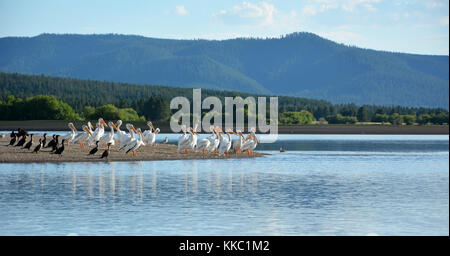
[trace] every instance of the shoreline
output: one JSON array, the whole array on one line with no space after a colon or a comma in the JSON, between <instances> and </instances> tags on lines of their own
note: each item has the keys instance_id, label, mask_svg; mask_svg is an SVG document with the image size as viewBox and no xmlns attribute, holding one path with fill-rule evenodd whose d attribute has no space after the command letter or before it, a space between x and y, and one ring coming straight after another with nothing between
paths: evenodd
<instances>
[{"instance_id":1,"label":"shoreline","mask_svg":"<svg viewBox=\"0 0 450 256\"><path fill-rule=\"evenodd\" d=\"M0 138L0 164L5 163L57 163L78 162L82 163L101 162L127 162L150 161L181 160L196 160L250 158L259 157L269 154L255 152L255 156L248 156L247 153L241 154L229 153L229 157L219 156L215 154L206 154L196 153L191 150L188 154L182 153L177 153L177 146L169 144L158 144L155 146L148 145L140 147L137 151L138 156L134 156L130 153L126 155L123 150L119 152L117 146L112 146L108 159L99 159L105 149L105 145L100 145L98 152L94 155L87 155L92 147L83 149L82 150L79 144L71 144L70 147L65 146L65 149L61 156L57 155L51 154L49 148L42 149L39 153L33 153L33 149L37 144L41 136L33 136L34 143L30 151L21 147L7 146L10 140L9 135L4 138ZM47 140L50 138L47 135Z\"/></svg>"},{"instance_id":2,"label":"shoreline","mask_svg":"<svg viewBox=\"0 0 450 256\"><path fill-rule=\"evenodd\" d=\"M281 134L368 134L403 135L449 135L449 125L378 125L374 124L372 125L316 125L294 126L278 126L278 133ZM15 131L20 127L26 130L33 131L68 131L67 123L70 121L48 120L34 120L30 121L0 121L0 131L7 132ZM154 127L159 127L162 133L172 133L172 132L168 123L162 123L154 122ZM148 129L148 128L145 122L129 122L134 124L136 128ZM82 125L88 121L73 121L74 124L79 130Z\"/></svg>"}]
</instances>

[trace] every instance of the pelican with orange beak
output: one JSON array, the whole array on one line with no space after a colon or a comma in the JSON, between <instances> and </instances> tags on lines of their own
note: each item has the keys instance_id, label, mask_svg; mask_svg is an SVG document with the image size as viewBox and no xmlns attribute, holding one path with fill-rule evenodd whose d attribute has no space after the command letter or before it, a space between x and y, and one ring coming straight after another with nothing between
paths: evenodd
<instances>
[{"instance_id":1,"label":"pelican with orange beak","mask_svg":"<svg viewBox=\"0 0 450 256\"><path fill-rule=\"evenodd\" d=\"M228 152L230 149L232 145L231 137L230 134L237 134L231 130L227 130L227 132L225 133L221 130L219 130L219 134L227 134L228 138L229 139L224 138L221 136L219 136L223 139L221 139L221 143L219 144L218 153L220 157L223 153L225 156L226 157L228 157Z\"/></svg>"},{"instance_id":2,"label":"pelican with orange beak","mask_svg":"<svg viewBox=\"0 0 450 256\"><path fill-rule=\"evenodd\" d=\"M67 141L67 146L70 146L70 142L76 137L77 130L73 124L74 123L68 123L68 126L71 130L71 132L70 132L66 135L62 137L63 141L64 139L66 143Z\"/></svg>"},{"instance_id":3,"label":"pelican with orange beak","mask_svg":"<svg viewBox=\"0 0 450 256\"><path fill-rule=\"evenodd\" d=\"M194 131L191 127L188 129L189 135L189 137L186 133L186 129L184 125L182 128L184 134L181 136L180 137L178 143L178 153L180 153L183 149L184 153L188 154L187 149L192 148L193 141L194 137Z\"/></svg>"},{"instance_id":4,"label":"pelican with orange beak","mask_svg":"<svg viewBox=\"0 0 450 256\"><path fill-rule=\"evenodd\" d=\"M128 144L125 148L125 151L127 155L131 150L133 156L137 156L137 152L136 151L140 146L145 145L143 136L142 132L140 128L138 128L137 131L138 135L139 133L139 138L134 140L134 141Z\"/></svg>"},{"instance_id":5,"label":"pelican with orange beak","mask_svg":"<svg viewBox=\"0 0 450 256\"><path fill-rule=\"evenodd\" d=\"M125 138L129 136L126 132L121 130L120 127L122 124L122 120L118 120L115 124L117 137L118 138L117 141L118 146L120 146L120 143L125 140Z\"/></svg>"},{"instance_id":6,"label":"pelican with orange beak","mask_svg":"<svg viewBox=\"0 0 450 256\"><path fill-rule=\"evenodd\" d=\"M219 134L216 130L220 128L219 127L215 128L212 125L210 128L212 132L212 134L210 138L209 136L210 141L211 141L209 149L208 147L208 152L213 152L217 153L217 150L220 143L220 139ZM215 138L214 136L215 134Z\"/></svg>"},{"instance_id":7,"label":"pelican with orange beak","mask_svg":"<svg viewBox=\"0 0 450 256\"><path fill-rule=\"evenodd\" d=\"M82 133L78 134L72 142L75 143L79 142L80 143L80 147L83 149L85 148L84 143L92 136L92 132L90 130L87 125L83 125L82 128L84 131L84 133Z\"/></svg>"},{"instance_id":8,"label":"pelican with orange beak","mask_svg":"<svg viewBox=\"0 0 450 256\"><path fill-rule=\"evenodd\" d=\"M132 144L136 141L135 134L136 133L138 133L132 124L126 124L127 127L130 131L129 137L128 137L123 141L121 143L122 146L118 149L120 150L125 149L126 152L130 147L131 143Z\"/></svg>"},{"instance_id":9,"label":"pelican with orange beak","mask_svg":"<svg viewBox=\"0 0 450 256\"><path fill-rule=\"evenodd\" d=\"M192 127L190 131L191 133L191 141L189 147L190 149L194 150L197 146L198 136L198 132L197 134L196 130L198 126L198 124L196 124L193 129Z\"/></svg>"},{"instance_id":10,"label":"pelican with orange beak","mask_svg":"<svg viewBox=\"0 0 450 256\"><path fill-rule=\"evenodd\" d=\"M200 140L197 145L196 152L202 151L202 154L205 154L205 151L209 149L211 147L211 143L214 143L214 127L212 126L210 126L210 130L212 133L212 135L211 136Z\"/></svg>"},{"instance_id":11,"label":"pelican with orange beak","mask_svg":"<svg viewBox=\"0 0 450 256\"><path fill-rule=\"evenodd\" d=\"M235 153L241 153L241 148L243 144L245 139L244 138L242 131L238 130L237 131L235 134L238 136L238 139L234 140L233 143L233 149Z\"/></svg>"},{"instance_id":12,"label":"pelican with orange beak","mask_svg":"<svg viewBox=\"0 0 450 256\"><path fill-rule=\"evenodd\" d=\"M183 133L178 139L178 147L177 152L180 153L183 148L183 146L185 142L188 138L188 136L186 132L186 127L187 126L183 125L181 126L181 130Z\"/></svg>"},{"instance_id":13,"label":"pelican with orange beak","mask_svg":"<svg viewBox=\"0 0 450 256\"><path fill-rule=\"evenodd\" d=\"M106 149L108 144L111 146L115 145L114 133L114 129L118 129L117 128L113 122L109 121L108 124L111 130L110 133L104 135L100 138L99 143L100 144L104 143L106 147L105 149Z\"/></svg>"},{"instance_id":14,"label":"pelican with orange beak","mask_svg":"<svg viewBox=\"0 0 450 256\"><path fill-rule=\"evenodd\" d=\"M145 142L148 144L149 144L151 140L151 136L153 133L154 128L151 121L149 121L146 123L149 128L149 129L144 131L143 133L144 141Z\"/></svg>"},{"instance_id":15,"label":"pelican with orange beak","mask_svg":"<svg viewBox=\"0 0 450 256\"><path fill-rule=\"evenodd\" d=\"M153 125L150 121L151 128L152 128L154 132L149 135L149 140L150 141L146 142L152 146L154 146L156 141L156 136L160 131L160 129L158 128L155 129L153 126Z\"/></svg>"},{"instance_id":16,"label":"pelican with orange beak","mask_svg":"<svg viewBox=\"0 0 450 256\"><path fill-rule=\"evenodd\" d=\"M254 150L259 142L259 141L255 133L255 129L253 127L250 131L250 133L247 137L244 143L241 148L242 153L243 152L247 151L247 152L249 156L253 156L254 154L253 150Z\"/></svg>"},{"instance_id":17,"label":"pelican with orange beak","mask_svg":"<svg viewBox=\"0 0 450 256\"><path fill-rule=\"evenodd\" d=\"M100 139L104 134L104 128L108 126L104 121L103 118L99 118L98 121L97 125L97 129L94 132L92 138L92 140L90 140L90 145L94 143L95 142L99 141Z\"/></svg>"}]
</instances>

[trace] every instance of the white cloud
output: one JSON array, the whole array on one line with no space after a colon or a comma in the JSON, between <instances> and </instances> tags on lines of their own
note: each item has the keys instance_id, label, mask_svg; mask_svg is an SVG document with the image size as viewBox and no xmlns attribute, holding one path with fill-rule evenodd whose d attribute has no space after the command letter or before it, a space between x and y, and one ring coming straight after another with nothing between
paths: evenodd
<instances>
[{"instance_id":1,"label":"white cloud","mask_svg":"<svg viewBox=\"0 0 450 256\"><path fill-rule=\"evenodd\" d=\"M188 14L188 12L183 5L179 5L175 7L175 12L179 15L184 15Z\"/></svg>"},{"instance_id":2,"label":"white cloud","mask_svg":"<svg viewBox=\"0 0 450 256\"><path fill-rule=\"evenodd\" d=\"M378 9L374 5L381 0L308 0L309 4L304 7L302 11L302 15L307 16L313 16L319 13L325 12L329 10L338 9L349 12L352 12L356 10L361 6L370 11L375 11Z\"/></svg>"},{"instance_id":3,"label":"white cloud","mask_svg":"<svg viewBox=\"0 0 450 256\"><path fill-rule=\"evenodd\" d=\"M255 19L259 20L261 24L266 25L273 24L274 20L274 13L276 10L274 6L265 2L262 2L258 4L254 4L244 1L239 5L235 5L229 12L225 11L225 12L231 14L229 15L237 16L244 19Z\"/></svg>"},{"instance_id":4,"label":"white cloud","mask_svg":"<svg viewBox=\"0 0 450 256\"><path fill-rule=\"evenodd\" d=\"M316 15L318 11L315 6L311 5L306 5L308 6L305 6L302 10L301 14L305 16L312 16Z\"/></svg>"},{"instance_id":5,"label":"white cloud","mask_svg":"<svg viewBox=\"0 0 450 256\"><path fill-rule=\"evenodd\" d=\"M440 19L440 24L444 26L449 26L449 16L446 16Z\"/></svg>"},{"instance_id":6,"label":"white cloud","mask_svg":"<svg viewBox=\"0 0 450 256\"><path fill-rule=\"evenodd\" d=\"M377 9L372 5L381 1L379 0L344 0L346 1L341 1L343 2L341 6L343 10L351 12L355 11L359 6L363 6L368 10L369 10L373 11Z\"/></svg>"},{"instance_id":7,"label":"white cloud","mask_svg":"<svg viewBox=\"0 0 450 256\"><path fill-rule=\"evenodd\" d=\"M213 14L214 17L217 17L226 24L264 28L270 28L274 29L281 28L298 28L297 13L293 10L287 13L280 11L272 4L266 2L252 3L244 1L243 2L227 10L221 10L217 13Z\"/></svg>"},{"instance_id":8,"label":"white cloud","mask_svg":"<svg viewBox=\"0 0 450 256\"><path fill-rule=\"evenodd\" d=\"M339 4L333 1L323 1L318 0L314 1L321 4L316 5L312 4L313 5L306 5L302 10L302 15L305 16L313 16L319 13L322 13L327 11L330 10L339 8Z\"/></svg>"}]
</instances>

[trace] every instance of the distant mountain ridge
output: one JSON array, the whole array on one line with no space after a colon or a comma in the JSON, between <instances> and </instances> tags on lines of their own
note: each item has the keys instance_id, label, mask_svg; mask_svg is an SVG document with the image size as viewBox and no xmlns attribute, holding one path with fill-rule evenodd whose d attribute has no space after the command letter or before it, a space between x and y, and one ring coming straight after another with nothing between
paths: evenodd
<instances>
[{"instance_id":1,"label":"distant mountain ridge","mask_svg":"<svg viewBox=\"0 0 450 256\"><path fill-rule=\"evenodd\" d=\"M252 93L285 95L328 100L337 103L345 103L437 107L449 108L449 57L385 52L351 47L339 44L310 33L294 33L280 38L266 39L191 40L159 39L128 35L83 35L69 34L65 35L45 34L34 37L12 37L0 38L0 71L33 74L144 84L156 84L183 87L194 87L238 91Z\"/></svg>"}]
</instances>

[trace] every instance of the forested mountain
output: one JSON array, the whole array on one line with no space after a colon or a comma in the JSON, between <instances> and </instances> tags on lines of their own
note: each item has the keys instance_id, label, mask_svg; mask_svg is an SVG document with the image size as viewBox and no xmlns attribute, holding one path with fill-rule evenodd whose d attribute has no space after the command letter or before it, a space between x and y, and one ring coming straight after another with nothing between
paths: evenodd
<instances>
[{"instance_id":1,"label":"forested mountain","mask_svg":"<svg viewBox=\"0 0 450 256\"><path fill-rule=\"evenodd\" d=\"M270 39L234 39L218 41L204 40L178 40L149 38L138 36L114 35L63 35L45 34L34 37L14 37L0 38L0 71L30 74L44 74L54 76L143 84L155 84L182 87L196 87L264 94L286 95L329 100L335 103L345 103L410 106L441 107L448 109L449 81L449 57L383 52L342 45L309 33L294 33L280 38Z\"/></svg>"}]
</instances>

